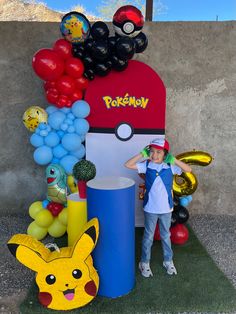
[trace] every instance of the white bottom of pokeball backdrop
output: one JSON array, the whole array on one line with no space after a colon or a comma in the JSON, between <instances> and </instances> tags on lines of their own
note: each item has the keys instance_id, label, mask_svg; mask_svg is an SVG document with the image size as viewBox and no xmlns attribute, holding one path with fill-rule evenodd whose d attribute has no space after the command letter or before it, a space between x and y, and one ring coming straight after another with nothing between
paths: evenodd
<instances>
[{"instance_id":1,"label":"white bottom of pokeball backdrop","mask_svg":"<svg viewBox=\"0 0 236 314\"><path fill-rule=\"evenodd\" d=\"M128 293L134 288L135 282L135 221L134 216L135 210L135 182L129 178L121 177L97 177L87 183L87 193L88 215L89 219L96 217L99 221L99 238L96 246L92 254L94 261L94 265L98 272L100 281L99 286L98 295L113 298L119 297Z\"/></svg>"},{"instance_id":2,"label":"white bottom of pokeball backdrop","mask_svg":"<svg viewBox=\"0 0 236 314\"><path fill-rule=\"evenodd\" d=\"M117 138L115 134L95 133L88 133L86 136L86 159L92 161L96 166L96 178L99 177L109 176L120 177L120 176L132 179L136 182L135 201L135 225L139 227L144 225L143 210L143 201L139 199L139 190L138 188L139 184L144 182L138 175L137 171L128 169L124 165L124 163L133 156L137 154L147 145L155 138L163 138L165 135L147 134L134 134L130 140L126 141L122 141Z\"/></svg>"}]
</instances>

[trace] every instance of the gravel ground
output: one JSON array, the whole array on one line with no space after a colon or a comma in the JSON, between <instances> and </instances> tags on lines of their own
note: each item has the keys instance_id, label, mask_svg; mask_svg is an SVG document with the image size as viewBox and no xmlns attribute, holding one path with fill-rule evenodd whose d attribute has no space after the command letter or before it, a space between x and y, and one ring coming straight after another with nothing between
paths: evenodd
<instances>
[{"instance_id":1,"label":"gravel ground","mask_svg":"<svg viewBox=\"0 0 236 314\"><path fill-rule=\"evenodd\" d=\"M29 270L18 262L10 253L6 247L7 242L13 234L20 233L26 233L27 227L31 220L28 216L4 216L0 218L0 244L1 242L0 251L0 314L14 314L19 313L18 308L19 305L25 297L34 277L34 273ZM236 216L192 215L189 220L190 224L200 240L206 248L209 253L219 267L225 274L236 288ZM50 237L48 237L42 242L47 243L52 242ZM190 313L193 314L200 314L198 313Z\"/></svg>"}]
</instances>

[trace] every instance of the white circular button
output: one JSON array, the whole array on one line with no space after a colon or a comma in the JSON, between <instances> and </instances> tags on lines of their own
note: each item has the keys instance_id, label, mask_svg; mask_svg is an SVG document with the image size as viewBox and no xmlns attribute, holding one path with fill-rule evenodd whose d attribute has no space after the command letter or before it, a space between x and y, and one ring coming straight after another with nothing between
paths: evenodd
<instances>
[{"instance_id":1,"label":"white circular button","mask_svg":"<svg viewBox=\"0 0 236 314\"><path fill-rule=\"evenodd\" d=\"M116 136L121 140L125 141L129 139L133 136L133 130L131 126L129 124L125 123L121 123L120 126L119 124L116 130Z\"/></svg>"}]
</instances>

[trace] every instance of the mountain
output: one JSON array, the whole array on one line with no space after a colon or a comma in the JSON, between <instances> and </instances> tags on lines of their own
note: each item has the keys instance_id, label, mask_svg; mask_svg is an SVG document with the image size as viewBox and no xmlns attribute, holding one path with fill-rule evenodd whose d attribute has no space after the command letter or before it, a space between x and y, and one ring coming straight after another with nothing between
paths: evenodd
<instances>
[{"instance_id":1,"label":"mountain","mask_svg":"<svg viewBox=\"0 0 236 314\"><path fill-rule=\"evenodd\" d=\"M63 12L55 11L47 7L43 2L39 3L35 1L11 0L0 0L0 21L28 21L51 22L60 22L62 17L69 12ZM86 13L82 6L78 6L71 9L76 11L82 13L91 21L99 20L98 17L93 16Z\"/></svg>"}]
</instances>

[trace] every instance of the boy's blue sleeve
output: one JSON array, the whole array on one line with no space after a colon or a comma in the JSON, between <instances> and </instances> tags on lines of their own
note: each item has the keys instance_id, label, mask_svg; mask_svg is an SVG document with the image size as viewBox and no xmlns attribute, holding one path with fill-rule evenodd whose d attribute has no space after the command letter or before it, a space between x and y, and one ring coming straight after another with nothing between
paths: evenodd
<instances>
[{"instance_id":1,"label":"boy's blue sleeve","mask_svg":"<svg viewBox=\"0 0 236 314\"><path fill-rule=\"evenodd\" d=\"M146 161L142 162L140 162L136 163L137 169L139 174L140 173L146 173L147 166L146 165Z\"/></svg>"},{"instance_id":2,"label":"boy's blue sleeve","mask_svg":"<svg viewBox=\"0 0 236 314\"><path fill-rule=\"evenodd\" d=\"M182 170L179 166L175 165L171 165L171 169L173 174L181 175L182 174Z\"/></svg>"}]
</instances>

